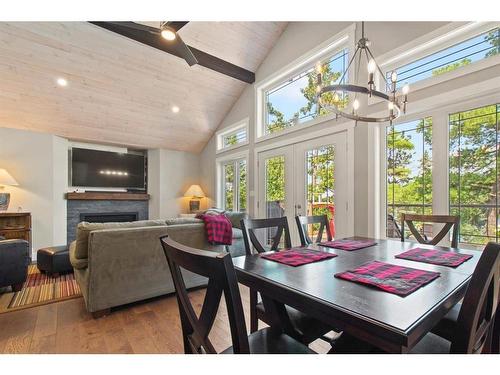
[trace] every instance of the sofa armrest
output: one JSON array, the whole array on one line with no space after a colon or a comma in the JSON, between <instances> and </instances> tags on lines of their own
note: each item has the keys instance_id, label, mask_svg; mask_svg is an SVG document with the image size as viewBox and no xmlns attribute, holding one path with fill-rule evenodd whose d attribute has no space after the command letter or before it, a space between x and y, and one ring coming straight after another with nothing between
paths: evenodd
<instances>
[{"instance_id":1,"label":"sofa armrest","mask_svg":"<svg viewBox=\"0 0 500 375\"><path fill-rule=\"evenodd\" d=\"M9 251L13 252L12 255L19 256L19 254L21 254L28 258L29 258L29 242L24 240L18 239L13 239L7 240L3 239L5 240L0 240L0 251Z\"/></svg>"},{"instance_id":2,"label":"sofa armrest","mask_svg":"<svg viewBox=\"0 0 500 375\"><path fill-rule=\"evenodd\" d=\"M226 212L225 214L231 222L233 228L241 229L241 220L244 219L248 218L248 217L247 213L243 212Z\"/></svg>"},{"instance_id":3,"label":"sofa armrest","mask_svg":"<svg viewBox=\"0 0 500 375\"><path fill-rule=\"evenodd\" d=\"M29 242L19 239L13 239L11 240L4 240L0 241L0 287L24 282L26 279L28 267L31 261L30 255Z\"/></svg>"},{"instance_id":4,"label":"sofa armrest","mask_svg":"<svg viewBox=\"0 0 500 375\"><path fill-rule=\"evenodd\" d=\"M89 259L85 258L80 259L75 257L76 245L76 241L72 241L69 247L69 252L70 262L74 269L84 269L88 267L88 260Z\"/></svg>"}]
</instances>

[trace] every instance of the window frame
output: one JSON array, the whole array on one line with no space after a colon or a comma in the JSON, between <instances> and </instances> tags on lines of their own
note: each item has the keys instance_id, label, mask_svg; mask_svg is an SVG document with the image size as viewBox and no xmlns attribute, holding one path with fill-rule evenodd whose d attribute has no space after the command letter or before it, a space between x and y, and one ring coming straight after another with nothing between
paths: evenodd
<instances>
[{"instance_id":1,"label":"window frame","mask_svg":"<svg viewBox=\"0 0 500 375\"><path fill-rule=\"evenodd\" d=\"M468 118L452 121L450 116L491 106L496 106L496 112L483 116L495 115L496 119L496 137L497 141L496 150L495 163L497 166L495 174L499 179L499 173L498 166L500 158L499 154L500 150L500 146L498 142L500 135L499 127L500 121L500 98L496 101L494 101L489 104L484 104L477 106L462 105L460 110L447 111L447 115L448 151L448 159L450 156L450 144L449 139L451 124L453 122L459 122L468 120ZM462 205L460 197L458 199L459 204L452 204L452 201L450 192L452 184L450 178L450 173L451 173L449 158L448 160L448 184L447 188L448 192L448 211L451 216L454 208L460 212L461 208L467 208L468 204ZM459 244L463 244L467 246L480 247L484 245L471 242L461 242L462 235L460 226L458 235L459 239ZM496 191L496 201L494 209L497 213L500 209L500 191ZM497 214L497 233L494 240L487 236L476 236L479 237L484 237L498 243L500 241L500 237L498 234L498 212ZM488 204L477 204L477 208L486 208ZM475 235L465 234L463 235L475 237ZM459 182L459 189L460 191L461 182ZM461 171L461 165L458 170ZM461 174L459 171L459 177Z\"/></svg>"},{"instance_id":2,"label":"window frame","mask_svg":"<svg viewBox=\"0 0 500 375\"><path fill-rule=\"evenodd\" d=\"M224 176L224 165L233 164L235 169L235 177L233 183L234 199L233 208L233 212L240 211L239 186L239 162L244 160L246 164L246 176L245 178L247 190L246 205L246 212L248 212L249 208L249 150L232 153L216 159L216 175L217 207L221 208L225 210L225 194L224 183L225 185Z\"/></svg>"},{"instance_id":3,"label":"window frame","mask_svg":"<svg viewBox=\"0 0 500 375\"><path fill-rule=\"evenodd\" d=\"M245 146L249 144L249 118L247 117L242 120L237 122L236 123L217 132L216 133L216 154L229 151ZM224 147L224 138L235 133L243 129L244 129L246 133L246 137L245 141L228 146Z\"/></svg>"},{"instance_id":4,"label":"window frame","mask_svg":"<svg viewBox=\"0 0 500 375\"><path fill-rule=\"evenodd\" d=\"M500 101L500 91L482 93L463 101L455 100L442 105L439 101L432 106L410 114L404 115L394 122L395 125L431 116L433 120L432 159L433 176L432 191L433 196L432 203L433 214L449 215L450 210L449 185L449 114L483 106L487 106ZM386 151L385 147L387 140L384 124L379 124L373 134L378 140L376 163L374 167L379 169L377 175L378 187L374 192L373 200L369 204L377 213L373 223L373 235L379 238L387 238L386 215L387 200L386 177L386 161L385 157ZM477 246L464 243L459 243L460 248L478 250Z\"/></svg>"},{"instance_id":5,"label":"window frame","mask_svg":"<svg viewBox=\"0 0 500 375\"><path fill-rule=\"evenodd\" d=\"M381 70L385 75L400 67L441 51L500 26L500 22L462 22L458 28L454 22L440 28L377 58L380 63ZM452 80L458 77L462 76L494 66L500 63L500 54L499 54L439 75L423 79L411 84L411 92L421 90L437 84ZM385 84L378 71L375 77L376 86L382 91L386 90ZM373 97L368 100L370 106L383 100Z\"/></svg>"},{"instance_id":6,"label":"window frame","mask_svg":"<svg viewBox=\"0 0 500 375\"><path fill-rule=\"evenodd\" d=\"M388 161L388 150L387 146L388 140L388 129L391 125L387 124L384 128L384 133L383 137L384 141L384 147L382 147L384 155L382 159L384 163L384 172L382 176L384 179L384 188L382 189L384 192L384 208L382 214L382 219L385 224L384 236L387 238L387 218L390 208L395 207L394 202L389 203L387 193L388 195L389 185L388 181L389 173L387 159ZM412 122L424 120L430 118L432 122L430 126L433 132L434 130L434 118L431 113L427 115L423 114L418 114L420 115L403 118L392 124L395 127ZM413 206L424 209L430 206L432 213L434 210L434 177L431 182L432 198L430 204L425 202L425 193L424 193L422 205L410 203L406 206ZM434 176L434 148L433 139L431 139L431 176ZM394 219L398 225L401 225L400 218L394 216Z\"/></svg>"},{"instance_id":7,"label":"window frame","mask_svg":"<svg viewBox=\"0 0 500 375\"><path fill-rule=\"evenodd\" d=\"M255 84L255 143L257 143L288 134L335 118L334 114L322 116L304 122L297 126L291 126L279 132L271 133L266 133L266 93L301 73L314 67L317 62L326 60L343 50L346 49L349 57L353 55L355 47L355 36L356 24L354 23L316 47L310 50L281 69L266 78ZM349 70L348 75L348 81L355 80L356 69L354 63Z\"/></svg>"}]
</instances>

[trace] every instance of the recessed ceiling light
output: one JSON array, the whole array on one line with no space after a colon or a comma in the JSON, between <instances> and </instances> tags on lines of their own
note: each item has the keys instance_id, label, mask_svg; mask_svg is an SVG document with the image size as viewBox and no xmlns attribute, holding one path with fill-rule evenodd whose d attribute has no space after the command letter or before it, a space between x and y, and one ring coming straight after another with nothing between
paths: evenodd
<instances>
[{"instance_id":1,"label":"recessed ceiling light","mask_svg":"<svg viewBox=\"0 0 500 375\"><path fill-rule=\"evenodd\" d=\"M180 109L179 107L174 105L171 109L173 113L177 113L181 110Z\"/></svg>"},{"instance_id":2,"label":"recessed ceiling light","mask_svg":"<svg viewBox=\"0 0 500 375\"><path fill-rule=\"evenodd\" d=\"M57 81L56 81L59 86L64 87L68 85L68 81L64 78L57 78Z\"/></svg>"}]
</instances>

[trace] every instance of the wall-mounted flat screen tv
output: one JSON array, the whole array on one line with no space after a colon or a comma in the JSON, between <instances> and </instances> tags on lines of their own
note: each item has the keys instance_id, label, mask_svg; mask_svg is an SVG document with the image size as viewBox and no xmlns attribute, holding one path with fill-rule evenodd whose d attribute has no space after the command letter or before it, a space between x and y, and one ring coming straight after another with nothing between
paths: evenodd
<instances>
[{"instance_id":1,"label":"wall-mounted flat screen tv","mask_svg":"<svg viewBox=\"0 0 500 375\"><path fill-rule=\"evenodd\" d=\"M72 148L71 153L71 186L78 187L113 188L140 189L145 189L145 156L139 154L123 153L77 148Z\"/></svg>"}]
</instances>

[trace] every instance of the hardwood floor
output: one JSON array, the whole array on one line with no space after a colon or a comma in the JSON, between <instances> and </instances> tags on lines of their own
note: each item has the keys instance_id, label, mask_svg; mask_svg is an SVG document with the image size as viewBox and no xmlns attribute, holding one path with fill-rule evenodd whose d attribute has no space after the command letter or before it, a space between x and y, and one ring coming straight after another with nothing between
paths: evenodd
<instances>
[{"instance_id":1,"label":"hardwood floor","mask_svg":"<svg viewBox=\"0 0 500 375\"><path fill-rule=\"evenodd\" d=\"M83 299L79 298L4 314L0 314L0 353L10 354L17 353L175 353L184 353L176 297L171 295L114 309L111 314L99 319L93 319L85 309ZM211 340L217 351L221 351L231 345L227 313L224 303L222 303L210 335ZM197 309L201 310L205 289L191 291L190 295ZM248 288L241 286L241 291L247 325L249 324L248 301ZM330 347L325 341L317 340L311 345L312 349L320 353L326 353Z\"/></svg>"}]
</instances>

